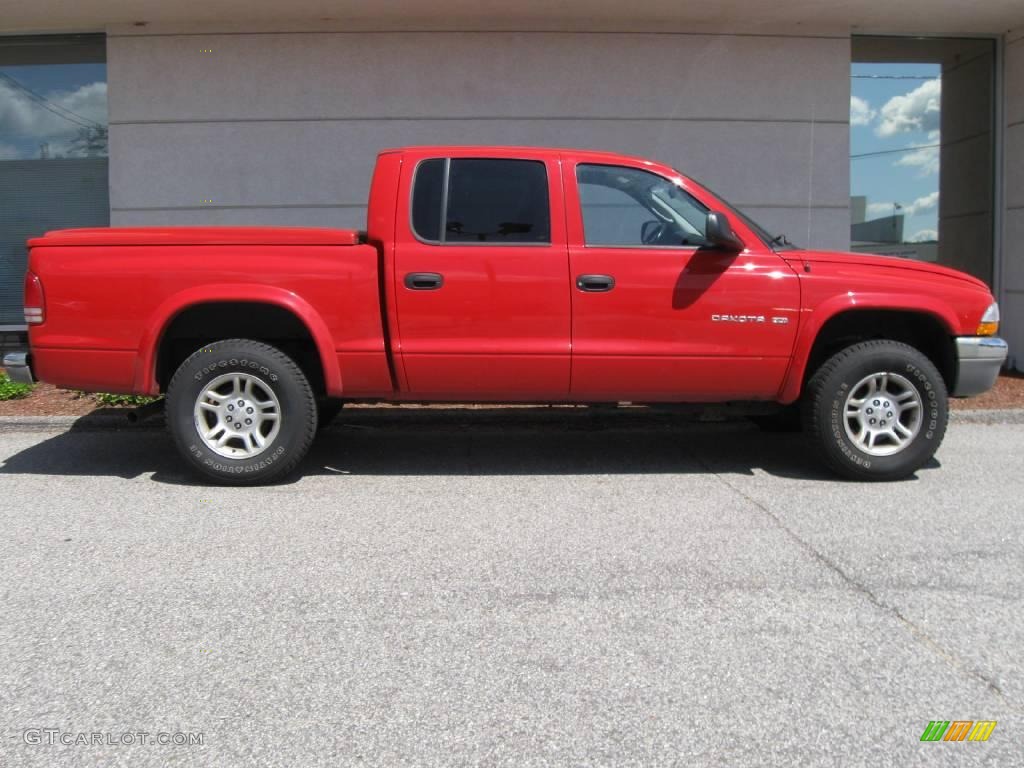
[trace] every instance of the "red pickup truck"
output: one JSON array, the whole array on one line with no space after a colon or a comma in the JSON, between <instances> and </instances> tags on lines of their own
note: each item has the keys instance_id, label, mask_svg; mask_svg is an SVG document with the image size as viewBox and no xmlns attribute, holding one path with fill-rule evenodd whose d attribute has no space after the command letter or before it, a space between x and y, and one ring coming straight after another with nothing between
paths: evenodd
<instances>
[{"instance_id":1,"label":"red pickup truck","mask_svg":"<svg viewBox=\"0 0 1024 768\"><path fill-rule=\"evenodd\" d=\"M32 240L24 297L31 349L3 357L11 378L86 390L166 396L166 417L174 442L188 463L217 481L235 485L272 481L297 468L318 429L346 401L618 402L769 403L801 413L803 425L829 466L848 477L870 480L900 479L919 468L935 453L947 426L947 397L978 395L992 386L1008 350L997 336L999 309L985 283L949 268L893 258L800 249L769 233L708 189L665 165L611 153L530 148L419 147L384 151L378 158L370 192L366 231L274 228L122 228L55 231Z\"/></svg>"}]
</instances>

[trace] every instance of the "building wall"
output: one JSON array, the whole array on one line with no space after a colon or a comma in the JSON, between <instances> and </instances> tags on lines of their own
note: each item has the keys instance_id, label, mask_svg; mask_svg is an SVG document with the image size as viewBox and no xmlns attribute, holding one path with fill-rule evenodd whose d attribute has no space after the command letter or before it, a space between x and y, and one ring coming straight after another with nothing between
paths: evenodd
<instances>
[{"instance_id":1,"label":"building wall","mask_svg":"<svg viewBox=\"0 0 1024 768\"><path fill-rule=\"evenodd\" d=\"M1010 345L1010 355L1015 369L1024 371L1024 28L1019 28L1006 36L1004 80L1005 106L1004 167L1005 205L1002 253L1001 286L1002 333Z\"/></svg>"},{"instance_id":2,"label":"building wall","mask_svg":"<svg viewBox=\"0 0 1024 768\"><path fill-rule=\"evenodd\" d=\"M147 27L142 35L113 29L108 39L111 212L113 225L257 224L363 226L368 185L376 151L388 146L434 143L550 145L605 149L653 157L691 174L797 243L845 249L849 242L849 38L841 36L483 32L452 32L161 34Z\"/></svg>"}]
</instances>

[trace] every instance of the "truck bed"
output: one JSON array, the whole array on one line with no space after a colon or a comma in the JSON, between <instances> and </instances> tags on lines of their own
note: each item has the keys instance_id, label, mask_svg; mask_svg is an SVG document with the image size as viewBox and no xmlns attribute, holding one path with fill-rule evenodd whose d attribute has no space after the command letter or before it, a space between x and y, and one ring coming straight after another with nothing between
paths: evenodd
<instances>
[{"instance_id":1,"label":"truck bed","mask_svg":"<svg viewBox=\"0 0 1024 768\"><path fill-rule=\"evenodd\" d=\"M30 270L41 279L47 298L47 322L30 328L34 364L42 379L68 389L155 394L161 389L155 376L157 344L174 319L191 307L214 303L229 307L223 320L208 320L192 334L200 344L231 326L231 336L271 339L279 329L254 327L246 310L247 303L275 306L301 321L311 336L323 366L328 395L390 396L393 384L386 356L379 299L378 251L355 230L274 227L84 228L52 232L31 241Z\"/></svg>"},{"instance_id":2,"label":"truck bed","mask_svg":"<svg viewBox=\"0 0 1024 768\"><path fill-rule=\"evenodd\" d=\"M52 231L29 241L30 247L49 246L123 245L314 245L353 246L364 241L363 233L356 230L323 228L267 227L124 227L120 228L83 228Z\"/></svg>"}]
</instances>

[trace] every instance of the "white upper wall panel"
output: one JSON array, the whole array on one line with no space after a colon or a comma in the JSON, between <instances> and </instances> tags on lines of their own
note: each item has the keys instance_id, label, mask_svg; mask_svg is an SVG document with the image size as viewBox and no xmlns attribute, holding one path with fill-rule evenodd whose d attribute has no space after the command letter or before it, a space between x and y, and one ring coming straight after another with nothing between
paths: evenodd
<instances>
[{"instance_id":1,"label":"white upper wall panel","mask_svg":"<svg viewBox=\"0 0 1024 768\"><path fill-rule=\"evenodd\" d=\"M798 32L828 28L897 34L998 34L1024 23L1024 4L1017 0L902 0L899 4L882 0L701 0L646 0L627 4L619 0L426 0L288 0L131 0L4 0L0 29L11 32L98 30L110 25L144 22L150 25L205 24L223 27L265 25L272 29L286 23L292 28L373 26L403 29L531 29L682 30L691 29L766 30Z\"/></svg>"},{"instance_id":2,"label":"white upper wall panel","mask_svg":"<svg viewBox=\"0 0 1024 768\"><path fill-rule=\"evenodd\" d=\"M663 34L462 33L292 34L131 37L111 36L108 41L111 122L265 119L494 118L572 118L809 120L847 122L849 109L846 88L793 88L814 73L815 82L847 84L849 45L848 38L790 38Z\"/></svg>"}]
</instances>

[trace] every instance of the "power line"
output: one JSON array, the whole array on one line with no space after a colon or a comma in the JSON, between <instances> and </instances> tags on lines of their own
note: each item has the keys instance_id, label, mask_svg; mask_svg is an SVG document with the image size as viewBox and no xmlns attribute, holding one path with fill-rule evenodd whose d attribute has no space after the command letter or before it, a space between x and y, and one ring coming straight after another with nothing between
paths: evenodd
<instances>
[{"instance_id":1,"label":"power line","mask_svg":"<svg viewBox=\"0 0 1024 768\"><path fill-rule=\"evenodd\" d=\"M26 86L7 73L0 72L0 77L15 87L21 90L46 108L52 107L57 110L76 119L89 123L91 126L102 127L101 124L75 112L68 108L50 101L49 99Z\"/></svg>"},{"instance_id":2,"label":"power line","mask_svg":"<svg viewBox=\"0 0 1024 768\"><path fill-rule=\"evenodd\" d=\"M935 144L914 146L897 149L885 150L850 155L851 160L897 153L910 152L926 149L937 148L941 147L941 144L937 143Z\"/></svg>"},{"instance_id":3,"label":"power line","mask_svg":"<svg viewBox=\"0 0 1024 768\"><path fill-rule=\"evenodd\" d=\"M57 106L44 98L38 96L4 73L0 73L0 79L6 82L13 87L22 92L33 102L55 115L65 120L82 128L92 128L99 127L98 124L70 113L70 115L58 110Z\"/></svg>"},{"instance_id":4,"label":"power line","mask_svg":"<svg viewBox=\"0 0 1024 768\"><path fill-rule=\"evenodd\" d=\"M84 128L102 128L102 125L55 103L25 86L17 80L4 72L0 72L0 79L22 92L41 107L63 119Z\"/></svg>"},{"instance_id":5,"label":"power line","mask_svg":"<svg viewBox=\"0 0 1024 768\"><path fill-rule=\"evenodd\" d=\"M936 80L941 79L941 75L920 76L908 75L880 75L858 74L850 74L851 79L878 79L901 80Z\"/></svg>"}]
</instances>

